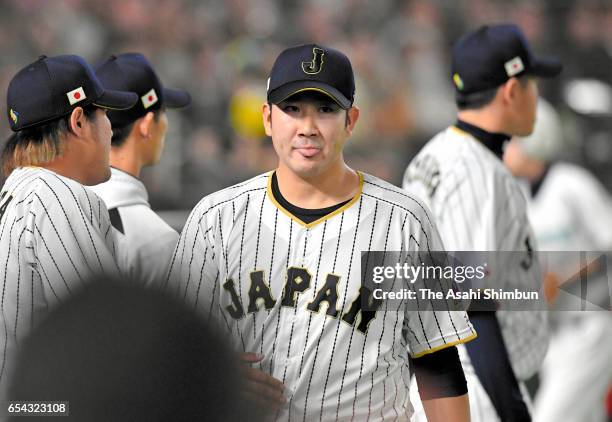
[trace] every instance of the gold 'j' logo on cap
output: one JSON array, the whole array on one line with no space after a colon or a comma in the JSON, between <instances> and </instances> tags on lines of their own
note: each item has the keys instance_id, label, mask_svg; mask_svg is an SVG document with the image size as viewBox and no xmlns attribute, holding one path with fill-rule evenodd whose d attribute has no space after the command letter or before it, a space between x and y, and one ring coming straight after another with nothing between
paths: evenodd
<instances>
[{"instance_id":1,"label":"gold 'j' logo on cap","mask_svg":"<svg viewBox=\"0 0 612 422\"><path fill-rule=\"evenodd\" d=\"M18 120L19 114L16 112L11 108L9 112L10 116L10 117L14 123L16 125Z\"/></svg>"},{"instance_id":2,"label":"gold 'j' logo on cap","mask_svg":"<svg viewBox=\"0 0 612 422\"><path fill-rule=\"evenodd\" d=\"M456 86L459 90L463 90L464 86L463 82L458 73L455 73L453 76L453 80Z\"/></svg>"},{"instance_id":3,"label":"gold 'j' logo on cap","mask_svg":"<svg viewBox=\"0 0 612 422\"><path fill-rule=\"evenodd\" d=\"M323 64L323 57L325 52L322 48L314 47L312 51L313 51L313 57L312 61L306 62L307 61L301 62L301 66L304 73L313 75L317 74L321 71Z\"/></svg>"}]
</instances>

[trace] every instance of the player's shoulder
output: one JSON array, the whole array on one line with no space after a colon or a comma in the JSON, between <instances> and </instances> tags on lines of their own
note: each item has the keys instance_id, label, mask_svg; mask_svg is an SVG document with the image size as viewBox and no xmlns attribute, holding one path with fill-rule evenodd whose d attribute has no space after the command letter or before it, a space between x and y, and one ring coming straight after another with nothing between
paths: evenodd
<instances>
[{"instance_id":1,"label":"player's shoulder","mask_svg":"<svg viewBox=\"0 0 612 422\"><path fill-rule=\"evenodd\" d=\"M585 198L587 192L595 193L602 197L607 197L609 194L606 188L598 178L591 172L587 169L575 164L568 162L556 162L550 166L544 179L542 187L550 191L561 192L568 198Z\"/></svg>"},{"instance_id":2,"label":"player's shoulder","mask_svg":"<svg viewBox=\"0 0 612 422\"><path fill-rule=\"evenodd\" d=\"M60 175L54 172L38 167L24 167L15 169L10 175L3 189L15 196L36 194L40 199L45 199L51 202L55 201L60 202L64 200L68 200L70 196L77 198L85 194L83 185L72 179Z\"/></svg>"},{"instance_id":3,"label":"player's shoulder","mask_svg":"<svg viewBox=\"0 0 612 422\"><path fill-rule=\"evenodd\" d=\"M396 207L417 217L423 217L430 221L431 213L428 207L422 199L413 193L405 190L375 176L366 173L362 173L363 183L362 195L368 198L373 198L377 200L381 203L392 207Z\"/></svg>"},{"instance_id":4,"label":"player's shoulder","mask_svg":"<svg viewBox=\"0 0 612 422\"><path fill-rule=\"evenodd\" d=\"M499 176L503 176L506 170L501 160L470 134L461 130L454 126L450 126L429 140L406 168L402 186L414 188L418 192L422 192L417 186L424 185L427 193L422 194L433 197L435 192L439 192L443 197L461 186L470 187L470 193L480 193L489 192L495 184L493 180Z\"/></svg>"},{"instance_id":5,"label":"player's shoulder","mask_svg":"<svg viewBox=\"0 0 612 422\"><path fill-rule=\"evenodd\" d=\"M265 194L268 187L270 177L273 172L266 172L240 183L233 185L210 194L201 199L193 209L192 214L201 217L222 213L231 208L236 212L236 208L242 207L255 198Z\"/></svg>"},{"instance_id":6,"label":"player's shoulder","mask_svg":"<svg viewBox=\"0 0 612 422\"><path fill-rule=\"evenodd\" d=\"M451 125L442 130L433 136L424 146L423 150L440 149L445 149L450 148L454 150L461 150L464 148L465 142L472 139L471 135L459 129L455 126Z\"/></svg>"},{"instance_id":7,"label":"player's shoulder","mask_svg":"<svg viewBox=\"0 0 612 422\"><path fill-rule=\"evenodd\" d=\"M429 161L434 161L441 172L450 171L456 171L462 169L469 169L473 166L487 166L493 164L496 157L483 145L468 133L461 130L455 126L450 126L437 134L423 146L411 164L412 167L423 165L423 160L427 161L430 166Z\"/></svg>"},{"instance_id":8,"label":"player's shoulder","mask_svg":"<svg viewBox=\"0 0 612 422\"><path fill-rule=\"evenodd\" d=\"M568 162L556 162L549 167L548 176L552 181L553 179L560 184L580 184L594 182L599 183L594 175L586 169L578 165Z\"/></svg>"},{"instance_id":9,"label":"player's shoulder","mask_svg":"<svg viewBox=\"0 0 612 422\"><path fill-rule=\"evenodd\" d=\"M406 202L407 198L411 198L413 196L402 189L382 179L367 173L360 172L363 180L363 193L367 195L374 196L382 200L390 201L399 205Z\"/></svg>"},{"instance_id":10,"label":"player's shoulder","mask_svg":"<svg viewBox=\"0 0 612 422\"><path fill-rule=\"evenodd\" d=\"M86 187L72 179L43 168L35 167L22 167L14 170L9 176L5 185L2 190L13 197L12 203L24 212L28 212L39 218L46 218L57 214L69 221L76 219L86 219L91 221L108 218L108 214L104 212L106 208L98 196Z\"/></svg>"},{"instance_id":11,"label":"player's shoulder","mask_svg":"<svg viewBox=\"0 0 612 422\"><path fill-rule=\"evenodd\" d=\"M178 233L171 226L149 207L145 205L138 204L127 206L119 207L119 215L122 221L123 229L123 236L127 239L129 244L136 245L140 247L146 246L150 243L170 241L170 239L178 240Z\"/></svg>"},{"instance_id":12,"label":"player's shoulder","mask_svg":"<svg viewBox=\"0 0 612 422\"><path fill-rule=\"evenodd\" d=\"M103 183L88 188L91 190L103 200L109 209L113 208L136 205L140 205L149 206L148 199L148 194L146 188L140 179L122 170L115 168L111 168L111 176L109 180Z\"/></svg>"},{"instance_id":13,"label":"player's shoulder","mask_svg":"<svg viewBox=\"0 0 612 422\"><path fill-rule=\"evenodd\" d=\"M444 138L447 142L446 145L446 168L452 168L452 172L457 176L473 179L478 179L482 182L482 186L488 186L493 187L486 180L493 180L495 185L500 184L515 184L515 179L507 168L503 163L502 159L481 142L469 133L462 130L455 126L450 126L444 133Z\"/></svg>"}]
</instances>

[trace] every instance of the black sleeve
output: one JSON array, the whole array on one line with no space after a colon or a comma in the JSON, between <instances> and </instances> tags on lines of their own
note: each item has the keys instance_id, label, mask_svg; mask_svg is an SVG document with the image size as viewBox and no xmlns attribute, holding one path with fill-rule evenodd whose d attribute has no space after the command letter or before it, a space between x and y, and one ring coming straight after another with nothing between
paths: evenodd
<instances>
[{"instance_id":1,"label":"black sleeve","mask_svg":"<svg viewBox=\"0 0 612 422\"><path fill-rule=\"evenodd\" d=\"M519 422L526 422L531 421L530 414L524 401L507 352L499 323L494 312L469 312L470 320L478 334L477 338L465 345L475 372L481 384L489 397L499 416L502 421Z\"/></svg>"},{"instance_id":2,"label":"black sleeve","mask_svg":"<svg viewBox=\"0 0 612 422\"><path fill-rule=\"evenodd\" d=\"M446 397L455 397L463 395L467 393L467 385L456 347L450 347L445 349L413 359L412 363L418 386L420 396L422 400L427 400Z\"/></svg>"}]
</instances>

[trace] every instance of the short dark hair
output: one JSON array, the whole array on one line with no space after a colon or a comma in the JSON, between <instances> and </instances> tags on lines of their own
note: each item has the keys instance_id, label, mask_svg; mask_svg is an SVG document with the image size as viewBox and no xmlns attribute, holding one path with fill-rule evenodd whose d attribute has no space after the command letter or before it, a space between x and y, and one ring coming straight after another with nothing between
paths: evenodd
<instances>
[{"instance_id":1,"label":"short dark hair","mask_svg":"<svg viewBox=\"0 0 612 422\"><path fill-rule=\"evenodd\" d=\"M112 147L118 147L122 145L125 141L130 133L134 125L134 122L133 122L121 127L112 127L112 138L111 143Z\"/></svg>"},{"instance_id":2,"label":"short dark hair","mask_svg":"<svg viewBox=\"0 0 612 422\"><path fill-rule=\"evenodd\" d=\"M113 127L112 130L113 133L111 143L112 147L118 147L122 146L131 132L134 126L135 121L123 126L119 127ZM158 122L162 112L165 111L165 106L152 111L154 114L154 120Z\"/></svg>"},{"instance_id":3,"label":"short dark hair","mask_svg":"<svg viewBox=\"0 0 612 422\"><path fill-rule=\"evenodd\" d=\"M60 156L63 150L63 139L65 135L71 131L69 122L71 113L59 118L36 126L26 128L12 134L6 142L1 155L3 175L8 176L16 167L29 166L35 166L47 163ZM83 107L84 116L89 120L93 119L94 112L100 107L91 104Z\"/></svg>"},{"instance_id":4,"label":"short dark hair","mask_svg":"<svg viewBox=\"0 0 612 422\"><path fill-rule=\"evenodd\" d=\"M473 93L466 94L456 91L455 99L458 110L477 109L483 108L492 102L496 95L500 86ZM528 83L529 76L523 75L516 78L523 87Z\"/></svg>"},{"instance_id":5,"label":"short dark hair","mask_svg":"<svg viewBox=\"0 0 612 422\"><path fill-rule=\"evenodd\" d=\"M499 88L500 87L496 87L473 93L468 94L464 94L460 92L456 92L455 98L456 104L459 110L474 109L479 109L484 107L491 103L495 97Z\"/></svg>"}]
</instances>

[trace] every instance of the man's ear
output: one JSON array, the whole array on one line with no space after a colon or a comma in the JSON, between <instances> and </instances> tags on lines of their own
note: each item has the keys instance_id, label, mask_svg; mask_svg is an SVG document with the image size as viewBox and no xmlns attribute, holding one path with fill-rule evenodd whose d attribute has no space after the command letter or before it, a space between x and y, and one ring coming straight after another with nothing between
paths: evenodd
<instances>
[{"instance_id":1,"label":"man's ear","mask_svg":"<svg viewBox=\"0 0 612 422\"><path fill-rule=\"evenodd\" d=\"M262 107L262 113L263 123L266 135L271 137L272 135L271 129L272 123L272 109L273 105L266 103L264 103Z\"/></svg>"},{"instance_id":2,"label":"man's ear","mask_svg":"<svg viewBox=\"0 0 612 422\"><path fill-rule=\"evenodd\" d=\"M151 135L152 126L154 118L154 113L148 111L146 115L139 119L138 123L138 127L139 133L142 138L148 139Z\"/></svg>"},{"instance_id":3,"label":"man's ear","mask_svg":"<svg viewBox=\"0 0 612 422\"><path fill-rule=\"evenodd\" d=\"M85 120L86 118L83 109L80 107L76 107L72 112L69 119L69 127L70 131L78 137L81 137L83 133Z\"/></svg>"},{"instance_id":4,"label":"man's ear","mask_svg":"<svg viewBox=\"0 0 612 422\"><path fill-rule=\"evenodd\" d=\"M360 112L359 108L355 106L352 106L351 108L347 110L346 127L349 136L351 135L359 118Z\"/></svg>"},{"instance_id":5,"label":"man's ear","mask_svg":"<svg viewBox=\"0 0 612 422\"><path fill-rule=\"evenodd\" d=\"M521 88L520 83L517 78L513 77L508 80L501 88L503 98L505 103L510 103L514 101L517 95L517 90Z\"/></svg>"}]
</instances>

